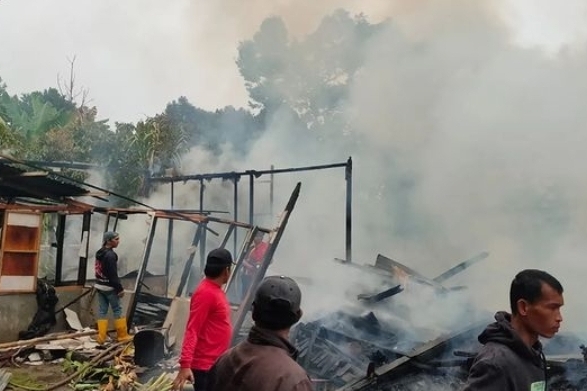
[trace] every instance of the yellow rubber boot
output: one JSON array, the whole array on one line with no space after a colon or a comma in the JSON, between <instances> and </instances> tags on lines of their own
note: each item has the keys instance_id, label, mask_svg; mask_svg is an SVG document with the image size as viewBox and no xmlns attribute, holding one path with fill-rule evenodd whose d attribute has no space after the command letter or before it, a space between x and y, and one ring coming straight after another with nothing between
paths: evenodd
<instances>
[{"instance_id":1,"label":"yellow rubber boot","mask_svg":"<svg viewBox=\"0 0 587 391\"><path fill-rule=\"evenodd\" d=\"M98 334L96 339L97 343L102 344L106 341L108 328L108 319L99 319L98 318L97 323Z\"/></svg>"},{"instance_id":2,"label":"yellow rubber boot","mask_svg":"<svg viewBox=\"0 0 587 391\"><path fill-rule=\"evenodd\" d=\"M133 336L129 335L127 329L127 323L126 318L118 318L120 319L115 319L115 327L117 334L117 340L120 342L132 340Z\"/></svg>"}]
</instances>

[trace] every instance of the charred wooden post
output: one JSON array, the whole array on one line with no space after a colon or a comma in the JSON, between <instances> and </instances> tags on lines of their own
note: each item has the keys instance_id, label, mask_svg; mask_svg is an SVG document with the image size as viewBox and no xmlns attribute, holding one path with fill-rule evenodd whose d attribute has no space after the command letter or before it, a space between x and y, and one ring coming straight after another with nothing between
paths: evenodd
<instances>
[{"instance_id":1,"label":"charred wooden post","mask_svg":"<svg viewBox=\"0 0 587 391\"><path fill-rule=\"evenodd\" d=\"M135 293L133 299L131 300L127 314L128 319L127 326L130 329L133 324L135 311L136 311L138 299L139 299L142 288L144 284L143 282L148 262L150 255L154 237L155 235L158 216L153 216L145 249L143 254L143 258L136 279L134 291Z\"/></svg>"},{"instance_id":2,"label":"charred wooden post","mask_svg":"<svg viewBox=\"0 0 587 391\"><path fill-rule=\"evenodd\" d=\"M168 292L169 286L169 280L171 265L173 250L173 238L174 220L169 218L168 223L168 229L167 236L166 253L165 276L165 292ZM174 182L171 182L170 193L170 209L174 211Z\"/></svg>"},{"instance_id":3,"label":"charred wooden post","mask_svg":"<svg viewBox=\"0 0 587 391\"><path fill-rule=\"evenodd\" d=\"M246 293L237 311L233 325L234 330L235 330L232 343L234 345L238 337L238 332L242 326L246 315L250 309L254 297L254 293L257 287L265 275L275 251L280 241L290 216L293 210L299 196L301 186L301 182L298 182L282 214L275 236L270 239L270 244L264 256L263 261L258 270L249 289Z\"/></svg>"},{"instance_id":4,"label":"charred wooden post","mask_svg":"<svg viewBox=\"0 0 587 391\"><path fill-rule=\"evenodd\" d=\"M254 175L251 173L249 176L249 224L253 225L254 215Z\"/></svg>"},{"instance_id":5,"label":"charred wooden post","mask_svg":"<svg viewBox=\"0 0 587 391\"><path fill-rule=\"evenodd\" d=\"M191 269L193 262L195 252L192 251L189 256L185 264L184 269L182 273L179 285L176 292L176 296L180 297L183 293L184 288L187 282ZM198 224L191 246L193 247L197 246L200 241L201 235L202 235L203 227L201 224Z\"/></svg>"},{"instance_id":6,"label":"charred wooden post","mask_svg":"<svg viewBox=\"0 0 587 391\"><path fill-rule=\"evenodd\" d=\"M346 227L345 248L345 252L346 262L352 262L352 160L349 156L345 169L346 191Z\"/></svg>"},{"instance_id":7,"label":"charred wooden post","mask_svg":"<svg viewBox=\"0 0 587 391\"><path fill-rule=\"evenodd\" d=\"M200 258L200 270L204 269L206 257L206 230L202 230L201 235L199 248ZM200 181L200 191L199 189L200 197L200 204L199 202L200 213L203 213L204 209L204 195L205 187L203 177Z\"/></svg>"},{"instance_id":8,"label":"charred wooden post","mask_svg":"<svg viewBox=\"0 0 587 391\"><path fill-rule=\"evenodd\" d=\"M82 231L81 244L84 249L83 256L80 256L79 260L79 264L77 280L77 285L84 285L86 280L88 258L89 248L89 236L90 232L91 212L83 212Z\"/></svg>"},{"instance_id":9,"label":"charred wooden post","mask_svg":"<svg viewBox=\"0 0 587 391\"><path fill-rule=\"evenodd\" d=\"M236 176L233 178L234 202L233 200L234 206L234 214L233 219L234 221L238 221L238 186L239 178L241 177ZM238 244L238 230L236 230L234 234L233 247L233 254L236 254Z\"/></svg>"},{"instance_id":10,"label":"charred wooden post","mask_svg":"<svg viewBox=\"0 0 587 391\"><path fill-rule=\"evenodd\" d=\"M55 281L56 287L62 283L63 265L63 258L64 250L63 248L64 244L65 232L66 214L58 214L58 218L56 232L56 258Z\"/></svg>"}]
</instances>

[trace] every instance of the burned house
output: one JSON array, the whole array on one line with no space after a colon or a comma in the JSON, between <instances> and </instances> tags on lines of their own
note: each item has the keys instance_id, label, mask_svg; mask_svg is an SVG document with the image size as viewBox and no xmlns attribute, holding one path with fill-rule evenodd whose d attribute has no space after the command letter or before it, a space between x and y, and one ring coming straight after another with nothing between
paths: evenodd
<instances>
[{"instance_id":1,"label":"burned house","mask_svg":"<svg viewBox=\"0 0 587 391\"><path fill-rule=\"evenodd\" d=\"M201 208L197 210L158 209L142 204L138 207L128 208L109 207L107 202L112 193L91 185L68 179L56 173L4 158L0 163L0 217L2 233L0 247L0 343L18 340L33 323L42 323L38 311L42 305L47 313L46 328L26 337L41 335L49 330L67 330L64 308L71 309L78 315L82 325L90 326L94 325L92 288L93 270L93 253L100 244L95 242L105 230L120 230L138 217L140 230L135 242L129 237L125 244L133 254L134 262L123 275L122 281L126 291L124 302L129 327L162 327L167 319L169 328L176 332L178 345L181 341L183 322L174 320L182 304L189 302L190 290L199 279L208 246L223 247L233 243L237 263L235 274L239 272L243 259L257 231L267 233L268 245L264 261L250 289L254 289L265 273L283 233L300 191L300 183L294 190L277 223L271 227L264 227L216 217ZM243 324L248 311L245 307L250 306L251 294L236 298L232 302L236 324ZM183 244L186 251L172 260L171 251L175 228L176 235L180 228L192 239ZM39 302L39 291L50 285L54 299ZM240 282L235 277L226 286L230 293ZM156 272L148 270L154 264Z\"/></svg>"},{"instance_id":2,"label":"burned house","mask_svg":"<svg viewBox=\"0 0 587 391\"><path fill-rule=\"evenodd\" d=\"M189 297L204 262L207 246L233 246L237 265L226 289L233 310L234 344L244 337L250 324L248 313L255 288L266 273L297 200L300 188L298 183L275 225L268 227L219 218L201 208L194 210L107 207L102 201L109 193L38 170L8 162L0 162L0 213L2 218L0 250L0 342L17 340L21 332L29 327L39 308L39 289L43 290L42 277L49 276L58 302L48 307L57 324L53 329L66 329L63 308L72 309L79 315L83 325L93 325L91 285L92 274L92 233L121 228L137 218L142 220L141 240L124 243L135 252L136 261L122 278L127 292L124 305L131 327L136 328L135 345L141 365L151 366L163 358L163 352L180 346L189 307ZM377 284L368 283L355 294L353 309L340 307L309 320L304 319L292 331L291 338L300 350L299 362L308 372L319 390L435 390L460 389L478 345L476 335L491 319L491 314L475 314L462 319L457 324L437 322L433 325L414 325L408 317L414 302L408 299L423 292L438 301L425 303L441 307L460 295L466 295L466 287L449 285L450 278L487 257L488 253L481 253L435 277L429 278L383 255L379 255L373 265L362 265L344 260L336 260L332 267L349 268L374 277ZM580 337L572 337L562 344L559 337L546 346L552 390L585 390L587 374ZM267 233L269 248L251 287L244 295L238 294L239 274L245 254L257 232ZM173 238L181 225L188 237L183 246L188 251L172 257ZM350 256L350 229L346 250ZM239 231L240 242L234 239Z\"/></svg>"},{"instance_id":3,"label":"burned house","mask_svg":"<svg viewBox=\"0 0 587 391\"><path fill-rule=\"evenodd\" d=\"M338 260L340 266L378 277L370 280L371 288L355 295L357 304L351 308L340 308L307 322L299 323L292 332L292 338L299 349L299 361L322 390L356 391L371 391L460 390L466 380L469 368L480 345L476 338L487 324L493 321L493 314L463 306L459 309L460 317L442 326L442 319L434 318L427 324L415 321L409 315L421 305L445 307L466 302L455 300L453 295L466 295L466 286L448 286L449 278L489 256L483 252L459 264L434 278L428 278L404 265L380 254L373 265L360 265ZM544 341L549 377L549 390L587 390L587 351L580 336L561 333L551 340ZM405 299L401 295L419 295L421 290L434 291L433 302ZM383 282L377 286L374 281Z\"/></svg>"}]
</instances>

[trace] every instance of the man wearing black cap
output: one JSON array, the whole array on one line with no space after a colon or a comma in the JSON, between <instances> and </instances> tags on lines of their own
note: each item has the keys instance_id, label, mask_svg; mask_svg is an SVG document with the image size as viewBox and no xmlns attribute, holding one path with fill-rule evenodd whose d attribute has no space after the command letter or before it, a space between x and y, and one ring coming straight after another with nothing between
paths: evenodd
<instances>
[{"instance_id":1,"label":"man wearing black cap","mask_svg":"<svg viewBox=\"0 0 587 391\"><path fill-rule=\"evenodd\" d=\"M195 391L207 390L208 372L218 357L227 350L230 344L232 329L230 318L230 309L228 301L222 287L228 281L233 263L232 255L228 250L221 248L209 251L204 272L205 276L196 289L190 300L190 312L183 341L183 345L179 362L181 368L173 383L173 390L181 390L187 381L193 383Z\"/></svg>"},{"instance_id":2,"label":"man wearing black cap","mask_svg":"<svg viewBox=\"0 0 587 391\"><path fill-rule=\"evenodd\" d=\"M127 322L122 313L122 308L120 301L124 294L124 290L119 278L117 269L118 257L114 249L118 246L120 238L118 232L108 231L103 234L103 246L96 252L95 259L95 275L96 281L94 288L96 289L99 307L97 323L98 333L97 342L101 344L104 343L107 337L108 321L107 316L109 308L111 306L114 317L115 328L117 332L117 337L118 341L125 341L133 338L127 332Z\"/></svg>"},{"instance_id":3,"label":"man wearing black cap","mask_svg":"<svg viewBox=\"0 0 587 391\"><path fill-rule=\"evenodd\" d=\"M255 324L251 329L247 339L221 356L210 371L208 391L310 391L314 389L306 372L296 361L297 351L289 341L289 333L291 326L298 322L302 314L301 305L301 292L295 281L289 277L277 276L271 276L264 279L261 283L255 295L252 310L252 316Z\"/></svg>"}]
</instances>

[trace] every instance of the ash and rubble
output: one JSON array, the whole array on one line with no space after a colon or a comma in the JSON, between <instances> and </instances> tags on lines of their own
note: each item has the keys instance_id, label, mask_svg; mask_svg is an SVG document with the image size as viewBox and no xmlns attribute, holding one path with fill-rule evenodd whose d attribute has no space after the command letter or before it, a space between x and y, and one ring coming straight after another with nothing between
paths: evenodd
<instances>
[{"instance_id":1,"label":"ash and rubble","mask_svg":"<svg viewBox=\"0 0 587 391\"><path fill-rule=\"evenodd\" d=\"M493 313L478 311L466 304L466 287L450 287L443 285L446 280L487 256L481 254L448 270L436 278L430 279L380 254L374 266L351 264L347 266L363 269L380 277L371 286L370 292L358 292L355 305L325 313L300 323L292 329L291 338L299 351L298 360L321 390L437 391L458 390L462 388L475 355L481 346L476 337L493 320ZM551 339L543 341L548 366L549 390L560 391L587 390L587 348L583 345L586 339L581 336L563 332ZM409 317L420 306L446 308L459 302L459 316L439 320L430 315L428 325Z\"/></svg>"},{"instance_id":2,"label":"ash and rubble","mask_svg":"<svg viewBox=\"0 0 587 391\"><path fill-rule=\"evenodd\" d=\"M290 337L299 352L298 361L308 372L318 391L344 390L379 391L444 391L461 389L466 379L469 368L480 345L476 338L486 325L493 321L493 313L478 311L467 303L467 288L446 286L447 279L487 256L478 256L459 264L437 277L430 279L380 254L374 266L345 263L339 266L361 269L375 278L359 282L356 286L353 305L341 305L329 311L306 317L292 329ZM174 317L168 300L142 292L136 312L137 319L145 326L135 331L133 359L134 369L142 379L162 373L172 373L176 368L176 357L164 320ZM0 357L0 363L29 366L54 364L60 366L67 352L73 352L75 360L86 361L94 359L101 351L90 337L96 331L82 327L74 312L65 309L69 324L77 333L58 334L40 343L33 340L25 349L5 351ZM587 390L587 337L563 332L551 339L543 341L548 367L549 391L572 391ZM251 322L248 318L236 332L244 338ZM459 316L455 316L454 306L459 308Z\"/></svg>"}]
</instances>

